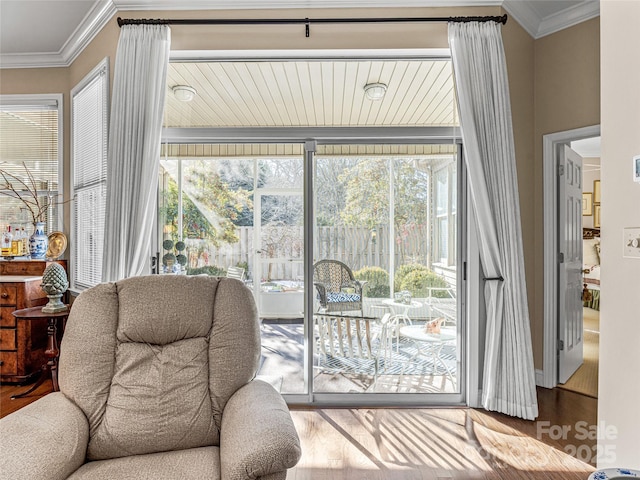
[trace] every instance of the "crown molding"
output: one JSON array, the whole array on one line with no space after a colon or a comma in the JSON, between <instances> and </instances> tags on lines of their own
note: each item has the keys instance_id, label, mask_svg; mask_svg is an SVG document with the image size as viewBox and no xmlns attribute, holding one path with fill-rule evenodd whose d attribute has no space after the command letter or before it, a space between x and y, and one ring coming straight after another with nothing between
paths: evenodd
<instances>
[{"instance_id":1,"label":"crown molding","mask_svg":"<svg viewBox=\"0 0 640 480\"><path fill-rule=\"evenodd\" d=\"M600 16L600 2L596 0L590 2L579 4L547 17L541 20L538 30L536 38L540 38L578 24L587 20Z\"/></svg>"},{"instance_id":2,"label":"crown molding","mask_svg":"<svg viewBox=\"0 0 640 480\"><path fill-rule=\"evenodd\" d=\"M540 20L538 16L528 3L520 0L504 0L503 7L507 12L511 16L533 37L536 38L538 27Z\"/></svg>"},{"instance_id":3,"label":"crown molding","mask_svg":"<svg viewBox=\"0 0 640 480\"><path fill-rule=\"evenodd\" d=\"M53 68L58 67L65 67L67 66L64 59L60 53L22 53L20 54L0 54L0 68L4 69L15 68L42 68L49 67Z\"/></svg>"},{"instance_id":4,"label":"crown molding","mask_svg":"<svg viewBox=\"0 0 640 480\"><path fill-rule=\"evenodd\" d=\"M532 7L531 9L530 3L519 0L504 0L503 7L534 39L538 39L585 21L599 16L600 12L599 4L599 0L593 0L567 8L553 15L541 19Z\"/></svg>"},{"instance_id":5,"label":"crown molding","mask_svg":"<svg viewBox=\"0 0 640 480\"><path fill-rule=\"evenodd\" d=\"M58 52L53 52L18 54L0 54L0 68L25 68L68 67L118 11L153 11L245 9L303 9L316 8L320 9L335 8L396 8L419 7L424 8L478 6L501 6L535 39L599 16L599 0L592 0L564 10L550 17L540 19L529 3L521 0L334 0L270 0L266 6L264 0L186 0L178 2L174 0L100 0L92 9Z\"/></svg>"},{"instance_id":6,"label":"crown molding","mask_svg":"<svg viewBox=\"0 0 640 480\"><path fill-rule=\"evenodd\" d=\"M268 5L262 0L188 0L177 2L173 0L113 0L119 11L179 10L235 10L252 9L256 10L275 9L304 9L315 8L319 9L338 8L373 8L420 7L424 8L435 7L449 7L482 6L502 5L503 0L368 0L269 0Z\"/></svg>"},{"instance_id":7,"label":"crown molding","mask_svg":"<svg viewBox=\"0 0 640 480\"><path fill-rule=\"evenodd\" d=\"M5 54L0 54L0 68L45 68L68 67L116 13L117 9L111 0L107 0L98 3L91 9L69 38L58 52L35 53Z\"/></svg>"},{"instance_id":8,"label":"crown molding","mask_svg":"<svg viewBox=\"0 0 640 480\"><path fill-rule=\"evenodd\" d=\"M108 22L116 14L118 10L114 3L110 0L106 0L98 3L88 12L83 21L76 29L61 49L62 56L65 60L67 66L71 64L84 49L89 44Z\"/></svg>"}]
</instances>

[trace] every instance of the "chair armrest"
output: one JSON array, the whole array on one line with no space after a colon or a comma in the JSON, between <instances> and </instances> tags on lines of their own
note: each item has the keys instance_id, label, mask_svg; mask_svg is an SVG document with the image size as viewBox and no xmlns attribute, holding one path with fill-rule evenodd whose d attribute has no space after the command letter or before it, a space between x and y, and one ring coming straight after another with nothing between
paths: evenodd
<instances>
[{"instance_id":1,"label":"chair armrest","mask_svg":"<svg viewBox=\"0 0 640 480\"><path fill-rule=\"evenodd\" d=\"M0 478L13 480L42 479L52 480L65 479L84 463L89 436L89 424L82 410L61 393L57 392L48 395L5 417L0 420L0 449L2 453L0 461Z\"/></svg>"},{"instance_id":2,"label":"chair armrest","mask_svg":"<svg viewBox=\"0 0 640 480\"><path fill-rule=\"evenodd\" d=\"M455 299L455 289L448 287L428 287L428 300L431 302L437 302L445 300ZM434 292L444 292L447 296L441 297L435 296Z\"/></svg>"},{"instance_id":3,"label":"chair armrest","mask_svg":"<svg viewBox=\"0 0 640 480\"><path fill-rule=\"evenodd\" d=\"M327 300L326 285L320 282L314 282L314 287L315 285L318 294L318 298L322 306L326 306Z\"/></svg>"},{"instance_id":4,"label":"chair armrest","mask_svg":"<svg viewBox=\"0 0 640 480\"><path fill-rule=\"evenodd\" d=\"M230 398L223 411L220 436L221 478L227 480L254 479L284 471L296 465L301 455L300 441L288 408L282 397L271 385L259 380L255 380L241 388Z\"/></svg>"},{"instance_id":5,"label":"chair armrest","mask_svg":"<svg viewBox=\"0 0 640 480\"><path fill-rule=\"evenodd\" d=\"M369 283L368 281L364 280L354 280L354 284L356 288L358 294L363 295L364 288L367 283Z\"/></svg>"}]
</instances>

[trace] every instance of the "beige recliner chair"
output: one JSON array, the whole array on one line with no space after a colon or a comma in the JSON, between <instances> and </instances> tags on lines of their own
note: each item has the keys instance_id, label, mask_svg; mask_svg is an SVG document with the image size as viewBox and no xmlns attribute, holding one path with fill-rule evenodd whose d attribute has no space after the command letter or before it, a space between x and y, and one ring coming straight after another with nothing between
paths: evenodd
<instances>
[{"instance_id":1,"label":"beige recliner chair","mask_svg":"<svg viewBox=\"0 0 640 480\"><path fill-rule=\"evenodd\" d=\"M251 292L239 280L224 278L172 276L146 276L99 285L82 293L73 304L62 341L59 371L60 392L50 394L0 420L0 479L118 479L224 479L285 479L287 469L296 465L301 453L299 440L288 409L280 394L269 384L254 379L260 356L260 335L256 308Z\"/></svg>"}]
</instances>

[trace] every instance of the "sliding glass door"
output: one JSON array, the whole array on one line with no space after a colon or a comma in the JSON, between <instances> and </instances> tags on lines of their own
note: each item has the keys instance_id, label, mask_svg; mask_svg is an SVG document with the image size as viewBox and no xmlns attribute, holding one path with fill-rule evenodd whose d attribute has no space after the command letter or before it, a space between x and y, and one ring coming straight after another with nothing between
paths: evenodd
<instances>
[{"instance_id":1,"label":"sliding glass door","mask_svg":"<svg viewBox=\"0 0 640 480\"><path fill-rule=\"evenodd\" d=\"M458 153L455 145L319 145L314 160L314 220L313 228L314 284L318 300L313 311L314 333L314 393L430 393L447 394L460 392L462 331L458 306L457 211Z\"/></svg>"},{"instance_id":2,"label":"sliding glass door","mask_svg":"<svg viewBox=\"0 0 640 480\"><path fill-rule=\"evenodd\" d=\"M225 276L231 267L242 270L246 286L253 292L261 321L262 351L259 375L277 386L288 398L306 402L353 402L357 397L368 403L415 401L417 395L425 402L459 401L463 392L462 349L464 342L464 324L459 305L460 292L458 215L459 151L456 144L320 144L311 152L309 143L224 145L165 145L161 162L158 242L162 273Z\"/></svg>"},{"instance_id":3,"label":"sliding glass door","mask_svg":"<svg viewBox=\"0 0 640 480\"><path fill-rule=\"evenodd\" d=\"M262 352L260 374L288 394L303 394L307 389L304 380L304 267L303 152L301 144L267 144L217 145L210 144L197 146L165 145L160 170L159 223L160 273L172 274L226 276L231 269L240 270L246 286L253 291L262 326Z\"/></svg>"},{"instance_id":4,"label":"sliding glass door","mask_svg":"<svg viewBox=\"0 0 640 480\"><path fill-rule=\"evenodd\" d=\"M240 275L255 297L261 324L262 350L259 374L279 388L289 403L317 404L463 403L465 396L465 331L462 245L464 241L461 194L462 169L459 126L451 60L441 52L361 52L357 58L329 57L326 52L305 51L303 57L226 58L212 57L172 61L168 69L161 167L157 246L158 271L167 274ZM189 102L173 94L173 86L190 85L197 92ZM380 95L370 96L371 84L377 85Z\"/></svg>"}]
</instances>

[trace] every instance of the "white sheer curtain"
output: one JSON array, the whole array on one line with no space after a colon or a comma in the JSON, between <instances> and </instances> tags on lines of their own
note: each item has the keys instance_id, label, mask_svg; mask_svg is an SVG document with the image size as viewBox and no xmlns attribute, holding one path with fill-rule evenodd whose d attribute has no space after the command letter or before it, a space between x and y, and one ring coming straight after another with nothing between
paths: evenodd
<instances>
[{"instance_id":1,"label":"white sheer curtain","mask_svg":"<svg viewBox=\"0 0 640 480\"><path fill-rule=\"evenodd\" d=\"M477 217L481 261L485 278L485 298L487 310L487 323L482 403L484 408L527 419L535 419L538 413L530 327L526 291L516 167L507 72L501 35L501 26L494 22L449 23L449 42L452 53L455 81L459 103L461 126L471 197Z\"/></svg>"},{"instance_id":2,"label":"white sheer curtain","mask_svg":"<svg viewBox=\"0 0 640 480\"><path fill-rule=\"evenodd\" d=\"M121 30L116 57L110 123L110 134L108 155L105 235L102 281L111 281L148 273L151 241L156 207L161 134L170 46L170 28L165 25L124 25Z\"/></svg>"}]
</instances>

